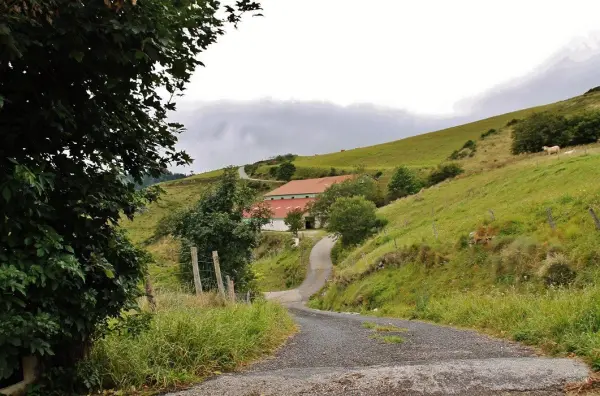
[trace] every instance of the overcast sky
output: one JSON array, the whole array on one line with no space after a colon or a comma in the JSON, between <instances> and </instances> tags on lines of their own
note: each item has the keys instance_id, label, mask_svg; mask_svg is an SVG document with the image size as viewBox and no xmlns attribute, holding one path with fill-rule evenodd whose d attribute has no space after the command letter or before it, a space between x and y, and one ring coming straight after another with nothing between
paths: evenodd
<instances>
[{"instance_id":1,"label":"overcast sky","mask_svg":"<svg viewBox=\"0 0 600 396\"><path fill-rule=\"evenodd\" d=\"M482 102L502 104L500 99L489 98L490 94L513 89L511 100L518 106L544 103L580 93L568 91L571 84L532 96L514 89L535 79L565 60L575 65L588 63L598 52L600 21L600 0L526 0L479 1L473 0L405 1L389 0L263 0L264 17L245 19L237 30L231 30L200 57L207 66L198 70L183 98L179 99L177 118L182 119L191 132L182 142L183 147L196 150L194 143L221 147L210 161L198 158L194 170L198 171L223 166L235 153L229 151L230 141L217 141L221 135L236 140L236 130L243 129L246 137L250 134L259 151L243 153L241 160L253 160L259 156L276 154L286 145L281 142L269 148L259 143L261 134L270 135L255 124L270 124L264 117L279 118L294 111L294 103L310 101L315 108L319 102L328 108L357 104L388 108L386 114L395 109L404 119L407 113L418 116L413 129L399 127L396 135L388 131L377 136L377 130L366 127L358 139L349 139L348 144L367 144L427 131L432 122L420 123L423 115L435 120L469 116ZM219 106L221 133L202 125L202 112L214 111ZM296 151L321 152L335 148L314 138L315 145L306 144ZM277 133L297 141L298 125L287 130L282 120L277 126ZM260 108L252 122L240 121L240 113L248 114L255 104ZM334 110L338 120L349 119L347 107L345 112ZM338 142L344 131L333 128L321 133L338 133ZM311 117L305 103L301 103L303 118ZM265 99L271 103L269 113L264 112ZM281 104L283 113L273 116ZM318 113L322 120L324 109L319 107ZM538 86L546 86L545 81L537 81ZM590 82L587 74L582 86Z\"/></svg>"}]
</instances>

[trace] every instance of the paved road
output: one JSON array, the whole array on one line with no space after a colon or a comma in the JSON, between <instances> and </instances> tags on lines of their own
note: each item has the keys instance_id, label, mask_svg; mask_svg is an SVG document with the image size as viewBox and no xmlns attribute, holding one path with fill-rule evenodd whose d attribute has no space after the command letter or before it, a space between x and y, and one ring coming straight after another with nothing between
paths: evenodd
<instances>
[{"instance_id":1,"label":"paved road","mask_svg":"<svg viewBox=\"0 0 600 396\"><path fill-rule=\"evenodd\" d=\"M250 180L252 181L256 181L275 182L272 180L268 180L256 179L249 177L245 171L244 166L240 166L238 169L238 172L240 179Z\"/></svg>"},{"instance_id":2,"label":"paved road","mask_svg":"<svg viewBox=\"0 0 600 396\"><path fill-rule=\"evenodd\" d=\"M332 271L332 265L330 257L330 252L335 240L330 237L325 237L318 242L312 249L309 260L309 267L306 279L298 288L290 290L265 293L266 298L272 300L276 300L286 304L303 302L307 301L309 297L317 292L324 286Z\"/></svg>"},{"instance_id":3,"label":"paved road","mask_svg":"<svg viewBox=\"0 0 600 396\"><path fill-rule=\"evenodd\" d=\"M295 291L272 293L268 298L276 298L286 303L300 327L300 332L287 343L274 357L255 364L243 373L224 375L207 381L193 389L175 394L180 396L229 395L255 396L262 395L535 395L561 395L564 383L583 380L588 374L588 367L575 360L537 357L534 351L519 344L488 337L475 332L419 322L312 310L302 305L309 295L320 288L331 272L330 250L334 242L329 238L324 238L312 249L307 280ZM365 321L396 327L392 333L379 333L364 327ZM401 343L388 344L372 336L393 333L405 340Z\"/></svg>"}]
</instances>

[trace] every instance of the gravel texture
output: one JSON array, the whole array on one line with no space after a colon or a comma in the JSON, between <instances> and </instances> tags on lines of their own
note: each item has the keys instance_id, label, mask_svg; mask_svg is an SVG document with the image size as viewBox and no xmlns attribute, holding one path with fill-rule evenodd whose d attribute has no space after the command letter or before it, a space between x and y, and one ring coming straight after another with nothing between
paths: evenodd
<instances>
[{"instance_id":1,"label":"gravel texture","mask_svg":"<svg viewBox=\"0 0 600 396\"><path fill-rule=\"evenodd\" d=\"M226 395L256 396L261 395L521 395L541 396L563 394L562 389L567 382L581 381L588 376L588 367L575 360L537 357L533 350L516 343L492 338L469 330L463 330L415 321L370 317L353 314L326 312L308 309L302 304L310 295L322 287L331 271L330 250L333 245L333 239L324 238L313 249L307 279L299 288L285 292L270 293L267 297L277 299L287 304L301 330L273 357L250 366L245 372L225 375L211 379L192 389L174 394L179 396ZM393 332L379 332L365 327L364 322L396 327ZM403 343L386 343L372 336L395 335L403 339Z\"/></svg>"}]
</instances>

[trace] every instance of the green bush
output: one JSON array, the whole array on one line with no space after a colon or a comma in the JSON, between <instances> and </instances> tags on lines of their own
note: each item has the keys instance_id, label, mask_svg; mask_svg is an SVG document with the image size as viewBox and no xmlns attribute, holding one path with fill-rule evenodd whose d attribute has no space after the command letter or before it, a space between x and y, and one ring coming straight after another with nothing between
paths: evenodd
<instances>
[{"instance_id":1,"label":"green bush","mask_svg":"<svg viewBox=\"0 0 600 396\"><path fill-rule=\"evenodd\" d=\"M405 166L400 166L395 171L388 185L388 197L393 200L417 193L423 185L417 177L414 172Z\"/></svg>"},{"instance_id":2,"label":"green bush","mask_svg":"<svg viewBox=\"0 0 600 396\"><path fill-rule=\"evenodd\" d=\"M600 136L600 112L589 112L573 116L569 118L548 112L534 114L517 124L513 131L512 153L516 154L530 152L537 152L542 151L542 146L557 146L564 147L572 145L586 144L596 142Z\"/></svg>"},{"instance_id":3,"label":"green bush","mask_svg":"<svg viewBox=\"0 0 600 396\"><path fill-rule=\"evenodd\" d=\"M256 302L252 304L226 305L213 294L205 294L200 298L190 295L171 294L157 296L158 309L147 329L136 335L113 331L95 344L87 361L82 364L88 374L99 379L100 389L118 389L129 390L133 387L139 390L146 386L156 391L165 391L198 381L219 371L234 370L242 364L262 356L278 347L294 329L294 324L284 308L277 304L266 302Z\"/></svg>"},{"instance_id":4,"label":"green bush","mask_svg":"<svg viewBox=\"0 0 600 396\"><path fill-rule=\"evenodd\" d=\"M329 219L331 207L338 198L345 197L361 196L379 206L383 205L384 199L378 184L373 178L367 175L361 176L346 180L341 183L337 183L332 185L316 198L310 209L310 213L318 219L324 225Z\"/></svg>"},{"instance_id":5,"label":"green bush","mask_svg":"<svg viewBox=\"0 0 600 396\"><path fill-rule=\"evenodd\" d=\"M276 176L278 180L286 181L290 181L294 175L296 168L294 164L290 162L284 162L283 164L279 165L279 166L276 171Z\"/></svg>"},{"instance_id":6,"label":"green bush","mask_svg":"<svg viewBox=\"0 0 600 396\"><path fill-rule=\"evenodd\" d=\"M374 203L367 200L361 196L348 198L344 197L337 199L331 207L331 214L327 228L330 231L342 237L342 242L345 246L358 244L371 235L375 233L387 223L387 219L378 218L376 214L376 207Z\"/></svg>"},{"instance_id":7,"label":"green bush","mask_svg":"<svg viewBox=\"0 0 600 396\"><path fill-rule=\"evenodd\" d=\"M569 260L563 253L558 253L546 259L544 265L540 268L539 273L540 276L548 286L565 286L573 282L576 276L576 272L571 269Z\"/></svg>"},{"instance_id":8,"label":"green bush","mask_svg":"<svg viewBox=\"0 0 600 396\"><path fill-rule=\"evenodd\" d=\"M431 186L439 183L447 179L453 178L463 173L464 169L459 164L455 163L449 163L447 164L441 164L429 174L428 179L428 184Z\"/></svg>"},{"instance_id":9,"label":"green bush","mask_svg":"<svg viewBox=\"0 0 600 396\"><path fill-rule=\"evenodd\" d=\"M492 135L497 134L498 131L495 129L489 129L489 130L481 134L480 138L483 140L484 139ZM509 123L511 122L508 123L511 125L513 125ZM508 127L508 124L507 125Z\"/></svg>"}]
</instances>

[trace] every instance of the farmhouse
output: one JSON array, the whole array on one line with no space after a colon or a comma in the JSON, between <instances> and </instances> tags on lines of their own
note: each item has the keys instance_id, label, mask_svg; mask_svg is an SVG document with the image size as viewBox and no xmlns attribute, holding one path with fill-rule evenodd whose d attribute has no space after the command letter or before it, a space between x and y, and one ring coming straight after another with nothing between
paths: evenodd
<instances>
[{"instance_id":1,"label":"farmhouse","mask_svg":"<svg viewBox=\"0 0 600 396\"><path fill-rule=\"evenodd\" d=\"M331 185L342 182L353 177L352 175L327 177L314 179L298 180L291 181L264 195L264 200L270 208L273 214L270 223L262 227L264 230L279 231L287 231L288 227L284 224L284 219L289 211L299 208L303 210ZM308 213L304 213L305 229L312 229L320 227L318 222Z\"/></svg>"}]
</instances>

